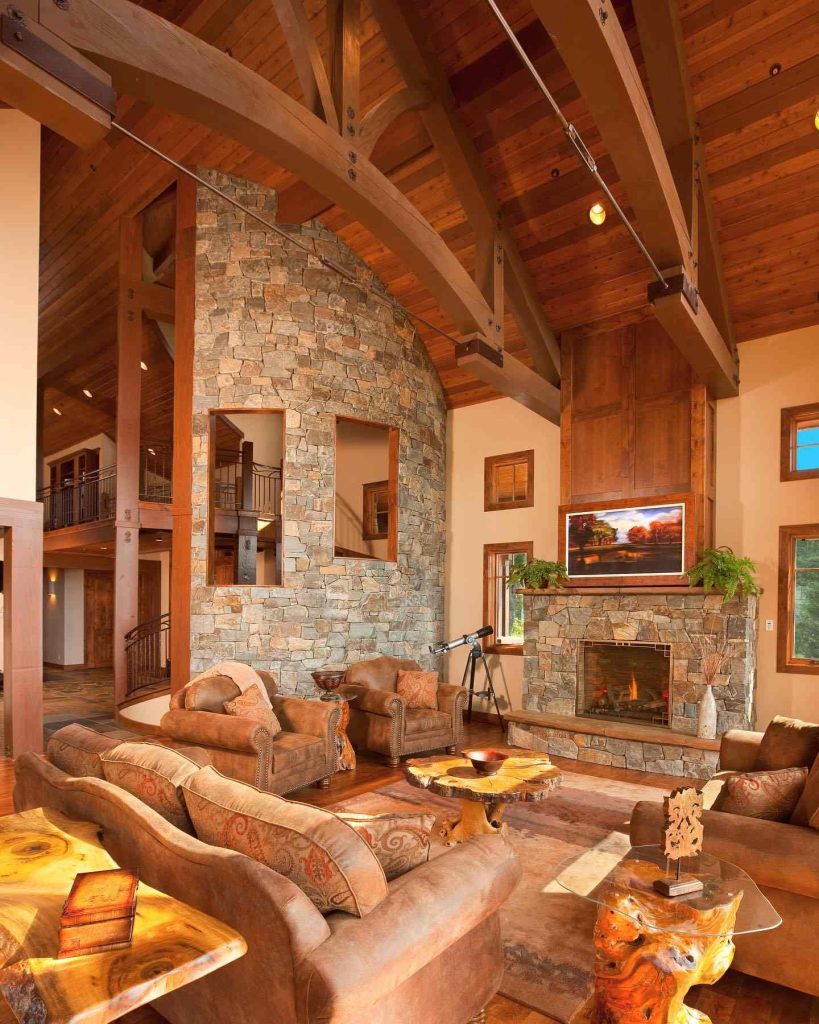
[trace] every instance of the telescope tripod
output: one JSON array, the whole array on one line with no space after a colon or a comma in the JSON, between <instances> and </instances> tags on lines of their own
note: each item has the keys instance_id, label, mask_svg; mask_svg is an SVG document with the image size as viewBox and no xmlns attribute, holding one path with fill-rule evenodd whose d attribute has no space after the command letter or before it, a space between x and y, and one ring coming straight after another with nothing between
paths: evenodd
<instances>
[{"instance_id":1,"label":"telescope tripod","mask_svg":"<svg viewBox=\"0 0 819 1024\"><path fill-rule=\"evenodd\" d=\"M480 640L476 639L471 645L465 666L461 685L466 687L468 677L469 681L468 690L467 722L472 723L472 707L474 698L489 699L493 701L502 728L504 722L492 681L490 670L484 654ZM476 692L475 687L476 668L478 661L482 661L486 679L487 689Z\"/></svg>"}]
</instances>

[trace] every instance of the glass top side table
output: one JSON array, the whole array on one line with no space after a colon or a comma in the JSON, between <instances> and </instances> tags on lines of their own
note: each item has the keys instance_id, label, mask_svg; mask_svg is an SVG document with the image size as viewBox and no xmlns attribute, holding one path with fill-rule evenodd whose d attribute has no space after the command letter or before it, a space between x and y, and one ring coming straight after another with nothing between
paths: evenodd
<instances>
[{"instance_id":1,"label":"glass top side table","mask_svg":"<svg viewBox=\"0 0 819 1024\"><path fill-rule=\"evenodd\" d=\"M674 871L659 846L635 847L624 856L595 849L561 863L555 881L559 887L598 906L595 934L595 992L572 1019L572 1024L627 1024L645 1020L655 1024L709 1024L708 1016L683 1004L690 986L716 983L730 966L734 953L733 935L766 931L780 926L782 918L748 875L736 866L706 854L683 861L683 872L703 881L703 891L667 899L655 891L652 883Z\"/></svg>"}]
</instances>

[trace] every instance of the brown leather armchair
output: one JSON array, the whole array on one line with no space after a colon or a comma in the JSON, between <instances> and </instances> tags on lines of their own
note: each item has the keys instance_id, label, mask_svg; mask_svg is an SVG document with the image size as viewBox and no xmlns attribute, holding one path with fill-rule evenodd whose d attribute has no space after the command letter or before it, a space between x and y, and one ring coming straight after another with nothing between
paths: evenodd
<instances>
[{"instance_id":1,"label":"brown leather armchair","mask_svg":"<svg viewBox=\"0 0 819 1024\"><path fill-rule=\"evenodd\" d=\"M438 710L408 709L404 700L395 691L399 670L419 670L421 666L413 660L381 656L374 659L360 662L349 667L339 693L357 697L350 705L351 715L347 732L353 746L386 755L391 766L398 766L401 756L446 748L447 752L454 753L461 742L463 729L463 711L467 695L463 687L455 685L440 685L438 691Z\"/></svg>"},{"instance_id":2,"label":"brown leather armchair","mask_svg":"<svg viewBox=\"0 0 819 1024\"><path fill-rule=\"evenodd\" d=\"M207 751L214 767L227 776L277 794L288 793L312 783L325 787L338 766L335 736L341 713L338 705L277 695L275 678L268 672L259 672L270 697L273 708L283 730L274 735L264 726L252 720L225 714L223 704L240 696L239 687L227 676L212 676L192 682L172 696L170 708L160 722L161 731L175 742L202 747Z\"/></svg>"}]
</instances>

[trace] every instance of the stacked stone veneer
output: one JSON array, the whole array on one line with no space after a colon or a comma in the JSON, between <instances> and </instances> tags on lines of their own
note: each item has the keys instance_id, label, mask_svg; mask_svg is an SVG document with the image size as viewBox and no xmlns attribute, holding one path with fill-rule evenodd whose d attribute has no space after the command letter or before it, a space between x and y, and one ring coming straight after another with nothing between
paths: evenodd
<instances>
[{"instance_id":1,"label":"stacked stone veneer","mask_svg":"<svg viewBox=\"0 0 819 1024\"><path fill-rule=\"evenodd\" d=\"M758 601L755 597L724 602L722 596L697 592L641 593L592 593L566 592L527 592L524 599L525 622L523 703L525 711L574 716L578 705L578 664L584 639L670 643L672 660L671 731L696 736L698 702L704 691L701 659L703 643L727 642L730 657L714 688L718 712L718 736L731 728L750 728L754 722ZM537 749L599 763L681 775L711 776L718 760L714 752L686 746L675 736L673 743L665 741L662 729L653 729L656 740L640 742L555 728L526 724L513 726L509 737L520 745L533 745L521 732L535 737Z\"/></svg>"},{"instance_id":2,"label":"stacked stone veneer","mask_svg":"<svg viewBox=\"0 0 819 1024\"><path fill-rule=\"evenodd\" d=\"M424 660L428 644L443 635L446 410L441 385L424 346L408 321L319 263L316 258L265 229L206 190L198 190L193 442L193 538L191 650L194 671L223 659L234 659L276 672L284 692L313 691L310 670L324 666L349 664L378 652ZM209 587L207 581L208 412L215 408L285 409L284 497L283 501L284 585L280 587ZM340 414L387 424L400 429L398 544L397 563L333 557L335 415ZM286 229L354 273L361 283L381 285L338 237L314 223ZM276 194L244 180L204 171L210 181L268 219L276 219Z\"/></svg>"}]
</instances>

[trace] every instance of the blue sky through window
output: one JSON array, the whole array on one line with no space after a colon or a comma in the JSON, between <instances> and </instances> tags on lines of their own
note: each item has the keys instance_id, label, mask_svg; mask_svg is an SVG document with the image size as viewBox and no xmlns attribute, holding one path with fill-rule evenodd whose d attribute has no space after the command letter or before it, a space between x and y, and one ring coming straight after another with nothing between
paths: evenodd
<instances>
[{"instance_id":1,"label":"blue sky through window","mask_svg":"<svg viewBox=\"0 0 819 1024\"><path fill-rule=\"evenodd\" d=\"M809 426L802 428L798 428L796 432L796 470L801 471L819 469L819 426Z\"/></svg>"}]
</instances>

